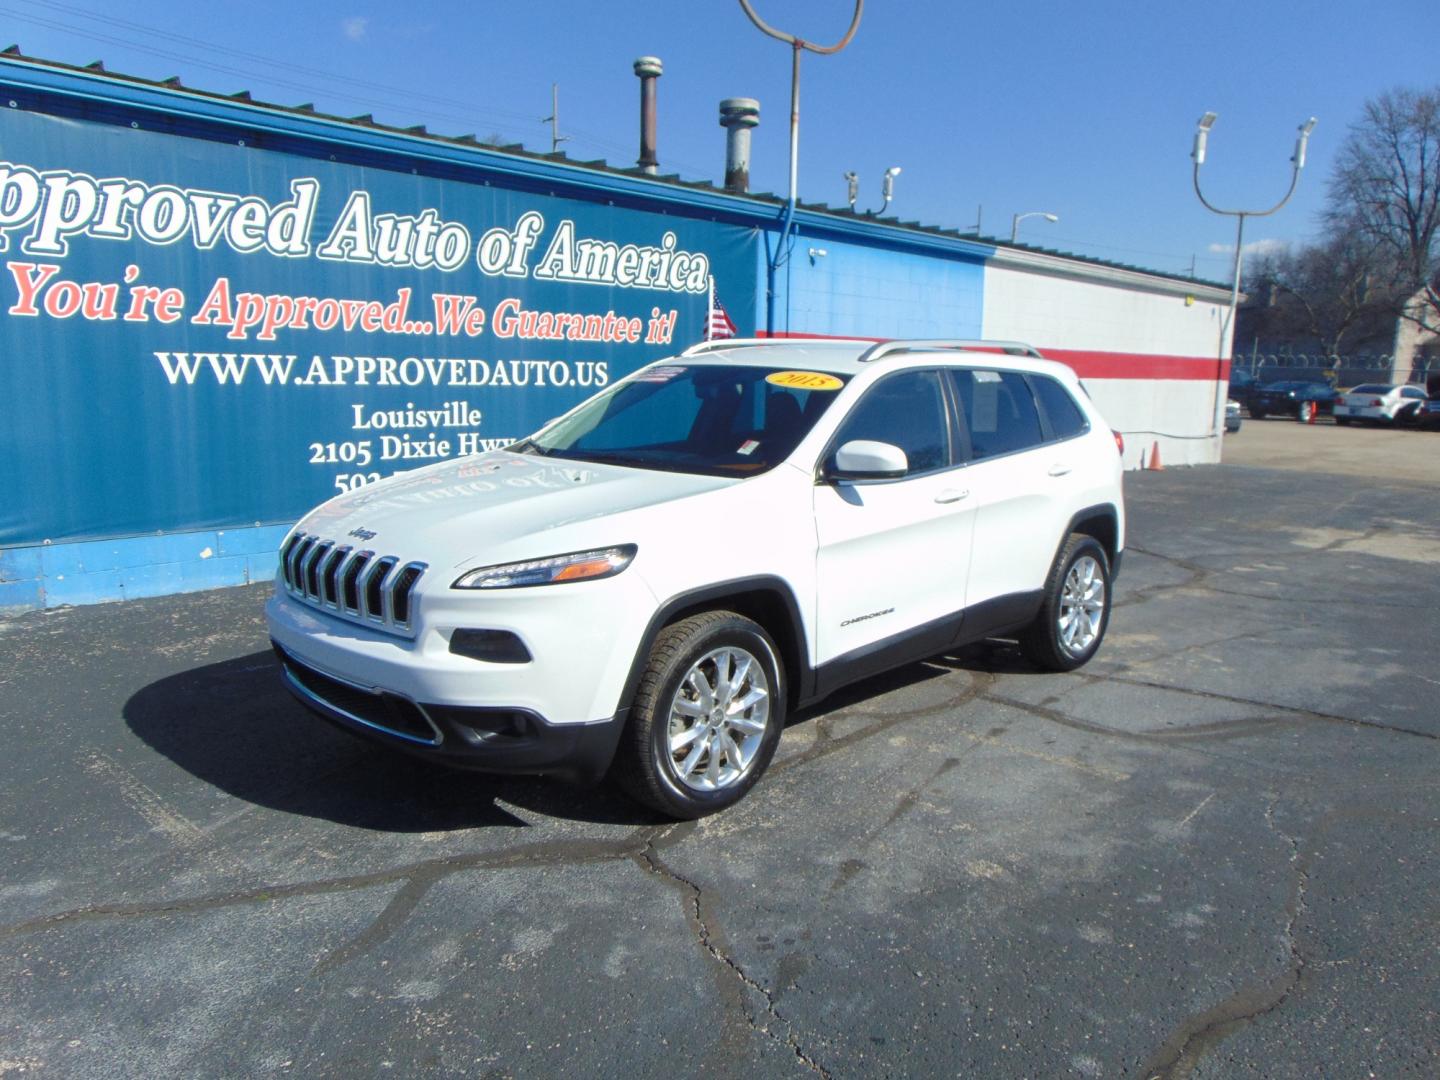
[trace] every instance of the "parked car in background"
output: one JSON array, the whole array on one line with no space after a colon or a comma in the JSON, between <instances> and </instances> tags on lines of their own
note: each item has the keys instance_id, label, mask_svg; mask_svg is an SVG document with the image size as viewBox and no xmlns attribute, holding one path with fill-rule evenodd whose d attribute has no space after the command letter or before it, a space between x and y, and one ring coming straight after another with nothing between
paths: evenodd
<instances>
[{"instance_id":1,"label":"parked car in background","mask_svg":"<svg viewBox=\"0 0 1440 1080\"><path fill-rule=\"evenodd\" d=\"M1230 433L1238 432L1241 427L1241 404L1232 398L1226 401L1225 424L1225 432Z\"/></svg>"},{"instance_id":2,"label":"parked car in background","mask_svg":"<svg viewBox=\"0 0 1440 1080\"><path fill-rule=\"evenodd\" d=\"M1355 419L1379 424L1414 423L1427 399L1425 391L1418 386L1398 384L1376 384L1360 385L1342 394L1334 407L1336 424L1345 425Z\"/></svg>"},{"instance_id":3,"label":"parked car in background","mask_svg":"<svg viewBox=\"0 0 1440 1080\"><path fill-rule=\"evenodd\" d=\"M1229 377L1227 396L1244 407L1248 408L1251 395L1261 386L1259 379L1253 374L1243 370L1232 368Z\"/></svg>"},{"instance_id":4,"label":"parked car in background","mask_svg":"<svg viewBox=\"0 0 1440 1080\"><path fill-rule=\"evenodd\" d=\"M1424 429L1431 430L1440 429L1440 397L1432 397L1423 403L1416 417L1416 425Z\"/></svg>"},{"instance_id":5,"label":"parked car in background","mask_svg":"<svg viewBox=\"0 0 1440 1080\"><path fill-rule=\"evenodd\" d=\"M1322 415L1331 414L1341 395L1326 383L1311 381L1281 381L1261 386L1252 393L1249 408L1252 418L1261 419L1268 415L1285 415L1305 420L1310 420L1312 413Z\"/></svg>"}]
</instances>

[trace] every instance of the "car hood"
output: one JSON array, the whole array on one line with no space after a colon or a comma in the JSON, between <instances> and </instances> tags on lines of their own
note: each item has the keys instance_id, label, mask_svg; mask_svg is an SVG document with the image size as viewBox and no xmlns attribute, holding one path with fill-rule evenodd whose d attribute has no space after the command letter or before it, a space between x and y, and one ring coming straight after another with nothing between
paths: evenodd
<instances>
[{"instance_id":1,"label":"car hood","mask_svg":"<svg viewBox=\"0 0 1440 1080\"><path fill-rule=\"evenodd\" d=\"M540 538L523 553L504 552L513 542L583 523L734 485L739 479L639 469L578 461L547 460L533 455L494 451L404 473L332 499L301 520L299 530L385 554L443 565L460 565L483 551L518 558L552 554ZM594 544L624 543L629 536L596 536Z\"/></svg>"}]
</instances>

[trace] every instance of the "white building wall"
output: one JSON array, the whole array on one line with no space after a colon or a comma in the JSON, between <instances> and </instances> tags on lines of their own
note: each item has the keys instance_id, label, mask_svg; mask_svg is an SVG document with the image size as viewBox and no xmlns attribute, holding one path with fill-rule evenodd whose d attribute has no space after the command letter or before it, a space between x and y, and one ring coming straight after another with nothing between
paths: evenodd
<instances>
[{"instance_id":1,"label":"white building wall","mask_svg":"<svg viewBox=\"0 0 1440 1080\"><path fill-rule=\"evenodd\" d=\"M1220 460L1221 444L1215 410L1223 408L1229 349L1223 363L1217 359L1218 336L1229 299L1228 293L1140 273L1058 260L1051 256L1001 250L986 270L982 324L984 338L1021 340L1074 367L1110 426L1125 437L1127 468L1144 468L1158 451L1161 465L1214 463Z\"/></svg>"}]
</instances>

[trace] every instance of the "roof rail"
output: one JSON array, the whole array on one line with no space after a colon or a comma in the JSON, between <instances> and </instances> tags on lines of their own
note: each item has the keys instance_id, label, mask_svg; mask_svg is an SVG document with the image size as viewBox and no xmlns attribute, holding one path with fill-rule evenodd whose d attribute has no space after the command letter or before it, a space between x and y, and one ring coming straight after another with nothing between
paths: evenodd
<instances>
[{"instance_id":1,"label":"roof rail","mask_svg":"<svg viewBox=\"0 0 1440 1080\"><path fill-rule=\"evenodd\" d=\"M722 349L776 344L773 339L755 338L730 338L699 342L686 348L680 355L685 356L691 356Z\"/></svg>"},{"instance_id":2,"label":"roof rail","mask_svg":"<svg viewBox=\"0 0 1440 1080\"><path fill-rule=\"evenodd\" d=\"M1034 347L1023 342L979 339L922 339L918 340L895 340L879 343L868 349L858 358L858 362L868 362L881 359L890 355L903 352L940 350L945 349L954 350L998 351L1008 355L1044 359L1043 355Z\"/></svg>"},{"instance_id":3,"label":"roof rail","mask_svg":"<svg viewBox=\"0 0 1440 1080\"><path fill-rule=\"evenodd\" d=\"M874 339L816 338L789 339L785 338L733 338L699 342L685 349L680 355L686 357L730 348L760 346L793 345L845 345L868 346L874 343Z\"/></svg>"}]
</instances>

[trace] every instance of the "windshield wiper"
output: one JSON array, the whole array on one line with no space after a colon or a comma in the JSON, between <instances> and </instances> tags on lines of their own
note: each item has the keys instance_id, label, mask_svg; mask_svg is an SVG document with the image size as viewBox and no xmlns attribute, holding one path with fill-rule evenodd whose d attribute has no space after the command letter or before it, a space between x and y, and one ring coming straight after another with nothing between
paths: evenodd
<instances>
[{"instance_id":1,"label":"windshield wiper","mask_svg":"<svg viewBox=\"0 0 1440 1080\"><path fill-rule=\"evenodd\" d=\"M562 456L572 460L578 460L622 466L645 468L662 468L654 461L638 455L619 452L581 450L573 448Z\"/></svg>"},{"instance_id":2,"label":"windshield wiper","mask_svg":"<svg viewBox=\"0 0 1440 1080\"><path fill-rule=\"evenodd\" d=\"M512 452L530 454L538 456L549 456L551 452L537 443L533 439L528 437L510 445L507 449Z\"/></svg>"}]
</instances>

